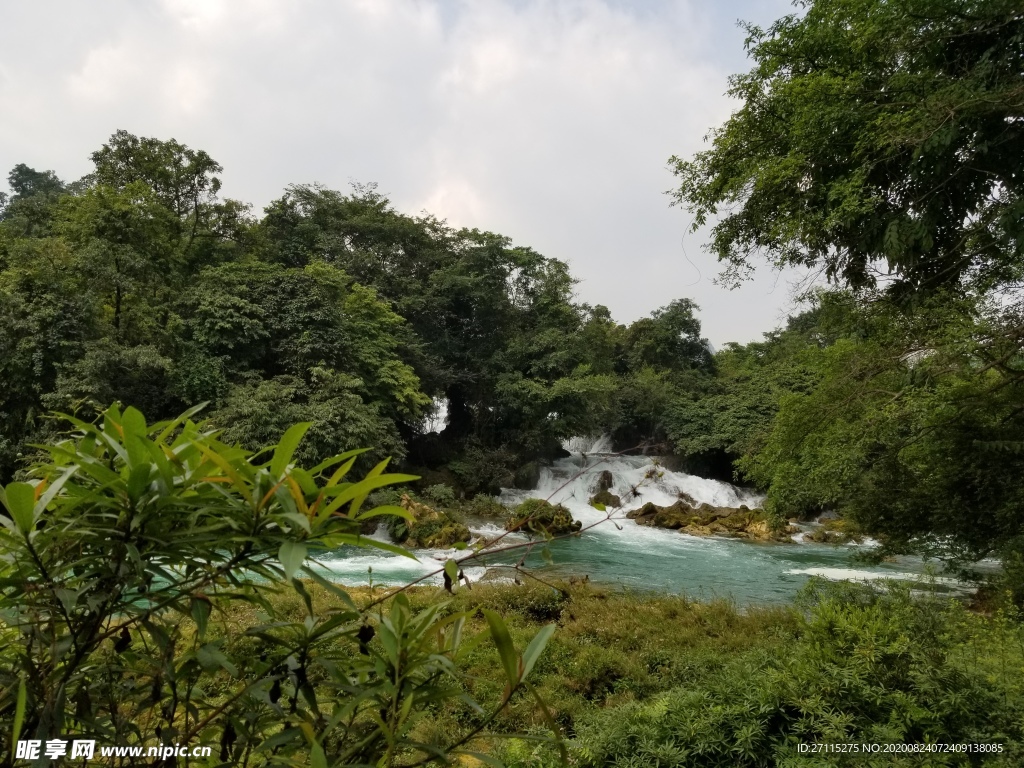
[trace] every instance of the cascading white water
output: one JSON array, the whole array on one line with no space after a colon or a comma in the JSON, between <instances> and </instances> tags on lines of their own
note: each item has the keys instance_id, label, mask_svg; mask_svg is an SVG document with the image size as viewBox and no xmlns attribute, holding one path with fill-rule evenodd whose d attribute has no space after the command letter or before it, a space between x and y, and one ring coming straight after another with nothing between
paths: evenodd
<instances>
[{"instance_id":1,"label":"cascading white water","mask_svg":"<svg viewBox=\"0 0 1024 768\"><path fill-rule=\"evenodd\" d=\"M587 455L602 454L608 454L612 453L612 443L610 438L606 435L599 436L579 436L571 438L562 442L563 449L573 454Z\"/></svg>"},{"instance_id":2,"label":"cascading white water","mask_svg":"<svg viewBox=\"0 0 1024 768\"><path fill-rule=\"evenodd\" d=\"M762 495L722 482L667 470L651 457L613 455L607 437L588 437L565 442L572 455L542 469L537 487L528 491L504 489L499 498L509 508L528 498L542 498L564 505L586 528L580 536L552 542L548 547L555 561L552 566L534 553L526 564L555 578L586 574L593 581L639 589L686 593L699 597L725 596L742 603L788 601L812 574L832 578L919 578L920 563L908 560L872 567L850 562L854 548L805 543L759 543L723 538L701 538L637 524L625 514L649 502L666 507L679 499L682 492L697 502L726 507L761 507ZM448 557L459 559L469 554L464 551L416 551L417 560L366 550L343 550L324 560L326 575L348 585L375 583L398 585L432 572ZM589 504L604 471L611 475L611 492L622 499L622 507L602 512ZM518 561L520 553L492 556L465 569L471 581L484 577L492 566ZM466 521L474 534L488 540L504 532L499 523L492 520ZM521 534L513 534L502 543L527 540ZM440 575L428 583L441 583Z\"/></svg>"},{"instance_id":3,"label":"cascading white water","mask_svg":"<svg viewBox=\"0 0 1024 768\"><path fill-rule=\"evenodd\" d=\"M573 511L575 517L585 522L596 510L587 503L597 490L600 477L606 471L612 476L610 491L622 500L621 512L638 508L649 501L659 505L672 505L684 493L698 502L725 507L761 507L763 495L722 482L666 469L650 457L610 455L600 455L600 451L578 453L557 461L541 470L538 486L530 491L504 490L500 498L506 504L518 503L527 498L543 498L563 505Z\"/></svg>"}]
</instances>

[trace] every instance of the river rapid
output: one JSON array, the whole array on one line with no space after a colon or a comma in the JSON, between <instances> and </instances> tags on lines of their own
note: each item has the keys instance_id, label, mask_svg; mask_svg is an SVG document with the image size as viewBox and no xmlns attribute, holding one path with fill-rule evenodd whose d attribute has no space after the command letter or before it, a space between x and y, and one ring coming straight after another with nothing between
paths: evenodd
<instances>
[{"instance_id":1,"label":"river rapid","mask_svg":"<svg viewBox=\"0 0 1024 768\"><path fill-rule=\"evenodd\" d=\"M551 542L545 548L541 542L531 550L525 564L542 579L583 579L612 587L680 594L699 599L724 598L742 605L789 602L811 577L865 581L891 579L927 582L932 589L961 593L960 585L949 579L926 576L925 564L913 557L871 566L858 561L857 555L873 544L836 546L802 541L802 534L796 534L791 542L755 542L731 538L698 537L636 524L624 515L648 502L670 506L683 491L697 501L725 507L760 507L763 497L723 482L667 470L650 457L612 455L607 440L573 440L566 445L573 454L542 469L537 487L528 491L504 490L500 501L510 506L529 498L542 498L565 505L585 529L579 536ZM415 560L374 550L348 548L319 556L319 571L333 581L353 586L371 583L390 586L405 584L438 569L446 558L462 559L470 550L416 550ZM514 574L507 566L518 562L524 552L496 553L466 564L464 571L470 580L511 579ZM605 469L613 476L611 492L621 497L624 506L603 513L588 504ZM504 532L493 520L466 520L474 535L491 540ZM526 537L514 533L503 538L502 544L527 541ZM442 576L436 575L422 583L441 584ZM373 537L388 541L382 528Z\"/></svg>"}]
</instances>

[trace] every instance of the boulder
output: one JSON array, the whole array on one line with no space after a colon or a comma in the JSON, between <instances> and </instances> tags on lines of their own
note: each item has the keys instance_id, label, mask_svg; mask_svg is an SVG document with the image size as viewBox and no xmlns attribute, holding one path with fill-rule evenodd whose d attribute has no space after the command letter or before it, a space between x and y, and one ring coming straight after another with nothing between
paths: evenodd
<instances>
[{"instance_id":1,"label":"boulder","mask_svg":"<svg viewBox=\"0 0 1024 768\"><path fill-rule=\"evenodd\" d=\"M399 506L411 513L414 519L409 522L395 516L389 526L389 531L395 541L409 548L448 549L458 542L468 542L471 538L471 533L466 526L444 513L412 499L407 495L402 495Z\"/></svg>"},{"instance_id":2,"label":"boulder","mask_svg":"<svg viewBox=\"0 0 1024 768\"><path fill-rule=\"evenodd\" d=\"M582 523L573 519L568 509L561 505L554 505L542 499L527 499L518 506L510 515L505 526L507 531L518 531L553 536L569 534L580 530Z\"/></svg>"},{"instance_id":3,"label":"boulder","mask_svg":"<svg viewBox=\"0 0 1024 768\"><path fill-rule=\"evenodd\" d=\"M695 498L683 491L679 491L678 498L687 503L690 507L696 508L700 506L700 502L698 502Z\"/></svg>"},{"instance_id":4,"label":"boulder","mask_svg":"<svg viewBox=\"0 0 1024 768\"><path fill-rule=\"evenodd\" d=\"M851 543L861 543L864 536L851 526L843 518L833 517L823 519L819 518L820 525L804 534L804 540L819 543L825 543L839 545Z\"/></svg>"},{"instance_id":5,"label":"boulder","mask_svg":"<svg viewBox=\"0 0 1024 768\"><path fill-rule=\"evenodd\" d=\"M534 460L523 465L516 470L513 476L512 480L514 488L522 490L531 490L537 487L540 479L540 465Z\"/></svg>"},{"instance_id":6,"label":"boulder","mask_svg":"<svg viewBox=\"0 0 1024 768\"><path fill-rule=\"evenodd\" d=\"M608 489L603 489L590 498L589 503L592 507L599 504L605 507L612 507L617 508L621 506L621 501L620 497L612 493Z\"/></svg>"},{"instance_id":7,"label":"boulder","mask_svg":"<svg viewBox=\"0 0 1024 768\"><path fill-rule=\"evenodd\" d=\"M680 529L695 523L694 510L684 503L679 502L667 507L657 505L652 502L648 502L638 509L628 512L627 517L635 520L637 524L672 529Z\"/></svg>"},{"instance_id":8,"label":"boulder","mask_svg":"<svg viewBox=\"0 0 1024 768\"><path fill-rule=\"evenodd\" d=\"M606 491L611 489L614 484L614 479L612 473L608 470L604 470L599 474L598 478L597 491Z\"/></svg>"}]
</instances>

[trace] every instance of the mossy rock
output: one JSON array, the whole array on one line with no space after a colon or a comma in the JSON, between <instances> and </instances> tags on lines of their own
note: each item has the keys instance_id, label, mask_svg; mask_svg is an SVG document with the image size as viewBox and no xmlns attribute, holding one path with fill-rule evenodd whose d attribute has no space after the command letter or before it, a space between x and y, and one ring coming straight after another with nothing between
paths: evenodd
<instances>
[{"instance_id":1,"label":"mossy rock","mask_svg":"<svg viewBox=\"0 0 1024 768\"><path fill-rule=\"evenodd\" d=\"M528 499L520 504L509 517L506 526L507 531L519 531L554 536L569 534L580 530L582 523L573 519L568 509L561 505L554 505L542 499Z\"/></svg>"},{"instance_id":2,"label":"mossy rock","mask_svg":"<svg viewBox=\"0 0 1024 768\"><path fill-rule=\"evenodd\" d=\"M410 522L394 516L389 526L389 532L395 541L409 548L448 549L458 542L468 542L471 538L471 533L465 525L453 519L447 514L412 499L407 495L403 495L399 505L413 515L414 520Z\"/></svg>"},{"instance_id":3,"label":"mossy rock","mask_svg":"<svg viewBox=\"0 0 1024 768\"><path fill-rule=\"evenodd\" d=\"M612 507L617 508L621 506L621 501L620 497L612 493L608 489L603 489L590 498L589 503L592 507L599 504L605 507Z\"/></svg>"},{"instance_id":4,"label":"mossy rock","mask_svg":"<svg viewBox=\"0 0 1024 768\"><path fill-rule=\"evenodd\" d=\"M459 542L468 542L471 538L471 533L465 525L450 520L445 523L439 522L433 522L415 525L410 532L410 537L406 544L407 546L431 549L449 549Z\"/></svg>"},{"instance_id":5,"label":"mossy rock","mask_svg":"<svg viewBox=\"0 0 1024 768\"><path fill-rule=\"evenodd\" d=\"M752 510L743 505L738 508L718 507L704 503L695 508L682 499L669 506L663 507L649 502L639 509L626 514L638 524L664 528L698 536L719 535L732 536L756 540L788 540L794 529L788 527L781 530L776 528L762 510Z\"/></svg>"},{"instance_id":6,"label":"mossy rock","mask_svg":"<svg viewBox=\"0 0 1024 768\"><path fill-rule=\"evenodd\" d=\"M820 526L805 534L803 540L813 542L840 545L851 543L862 543L864 536L843 518L830 517L821 520Z\"/></svg>"},{"instance_id":7,"label":"mossy rock","mask_svg":"<svg viewBox=\"0 0 1024 768\"><path fill-rule=\"evenodd\" d=\"M678 494L678 498L683 501L691 507L696 508L702 505L692 496L681 490Z\"/></svg>"},{"instance_id":8,"label":"mossy rock","mask_svg":"<svg viewBox=\"0 0 1024 768\"><path fill-rule=\"evenodd\" d=\"M667 507L661 506L648 502L638 509L627 512L627 517L635 520L637 524L665 528L675 530L683 528L696 522L694 510L683 502L679 502Z\"/></svg>"}]
</instances>

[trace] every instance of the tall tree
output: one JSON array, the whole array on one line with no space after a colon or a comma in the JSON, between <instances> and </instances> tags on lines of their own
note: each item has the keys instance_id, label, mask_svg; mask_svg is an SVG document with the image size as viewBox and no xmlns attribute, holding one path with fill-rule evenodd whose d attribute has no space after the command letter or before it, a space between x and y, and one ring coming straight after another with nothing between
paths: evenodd
<instances>
[{"instance_id":1,"label":"tall tree","mask_svg":"<svg viewBox=\"0 0 1024 768\"><path fill-rule=\"evenodd\" d=\"M778 266L797 264L823 268L830 279L855 288L872 287L884 279L901 295L972 283L983 286L1021 277L1024 219L1024 13L1019 0L800 0L801 13L786 16L765 29L747 24L747 45L756 67L731 79L730 94L743 102L731 119L711 133L712 147L691 160L671 159L681 184L674 198L695 214L695 228L718 216L710 248L726 266L726 275L734 280L750 269L752 255L763 254Z\"/></svg>"}]
</instances>

